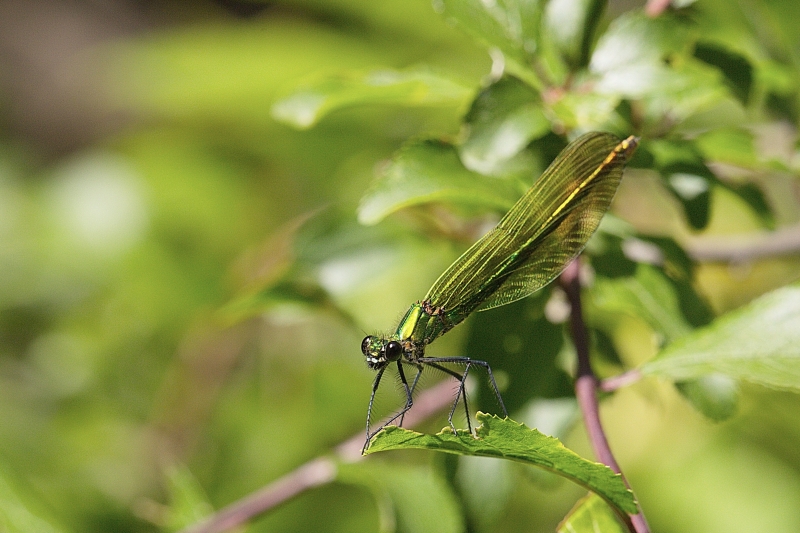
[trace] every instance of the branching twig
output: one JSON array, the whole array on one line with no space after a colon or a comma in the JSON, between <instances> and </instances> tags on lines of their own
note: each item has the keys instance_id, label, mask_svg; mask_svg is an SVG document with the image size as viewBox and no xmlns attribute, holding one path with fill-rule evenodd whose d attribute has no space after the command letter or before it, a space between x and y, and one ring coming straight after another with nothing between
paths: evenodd
<instances>
[{"instance_id":1,"label":"branching twig","mask_svg":"<svg viewBox=\"0 0 800 533\"><path fill-rule=\"evenodd\" d=\"M562 274L560 280L571 305L571 326L573 338L577 354L578 364L575 388L577 398L594 452L599 460L621 476L626 486L630 486L621 471L611 451L600 420L597 396L598 383L590 364L588 339L586 327L583 320L580 293L579 262L575 259ZM649 533L649 527L638 503L639 510L638 514L629 516L628 527L633 533Z\"/></svg>"},{"instance_id":2,"label":"branching twig","mask_svg":"<svg viewBox=\"0 0 800 533\"><path fill-rule=\"evenodd\" d=\"M181 533L219 533L238 526L312 488L335 481L338 461L353 462L363 459L361 452L364 439L364 433L358 433L337 447L333 457L321 456L308 462L286 475L220 510L202 522L184 529ZM441 383L420 393L414 404L414 408L406 414L404 422L406 427L413 427L431 416L450 404L453 396L453 385L448 379Z\"/></svg>"},{"instance_id":3,"label":"branching twig","mask_svg":"<svg viewBox=\"0 0 800 533\"><path fill-rule=\"evenodd\" d=\"M740 263L776 257L800 255L800 223L770 232L726 236L696 237L691 239L686 243L685 248L692 259L702 262L721 262Z\"/></svg>"},{"instance_id":4,"label":"branching twig","mask_svg":"<svg viewBox=\"0 0 800 533\"><path fill-rule=\"evenodd\" d=\"M627 386L642 379L642 372L638 369L633 369L614 376L604 379L599 384L599 389L603 392L611 392L625 386Z\"/></svg>"}]
</instances>

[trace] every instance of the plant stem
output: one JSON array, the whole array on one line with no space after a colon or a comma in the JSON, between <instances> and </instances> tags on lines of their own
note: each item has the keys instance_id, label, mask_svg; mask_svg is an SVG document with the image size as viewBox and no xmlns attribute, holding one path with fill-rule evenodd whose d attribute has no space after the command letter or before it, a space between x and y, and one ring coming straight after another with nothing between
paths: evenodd
<instances>
[{"instance_id":1,"label":"plant stem","mask_svg":"<svg viewBox=\"0 0 800 533\"><path fill-rule=\"evenodd\" d=\"M272 483L227 506L202 522L183 530L184 533L212 533L221 532L233 528L311 488L329 483L335 479L336 471L336 464L332 459L325 457L319 457L312 460Z\"/></svg>"},{"instance_id":2,"label":"plant stem","mask_svg":"<svg viewBox=\"0 0 800 533\"><path fill-rule=\"evenodd\" d=\"M611 450L600 420L597 396L598 382L590 363L587 329L583 319L580 292L580 263L576 259L565 269L560 278L561 284L566 293L571 306L570 323L578 360L577 373L575 385L576 396L582 413L589 438L595 454L599 460L621 476L629 490L630 486L618 465ZM649 527L637 500L638 514L629 515L626 524L632 533L649 533Z\"/></svg>"},{"instance_id":3,"label":"plant stem","mask_svg":"<svg viewBox=\"0 0 800 533\"><path fill-rule=\"evenodd\" d=\"M219 533L241 525L261 514L283 503L309 489L335 481L338 461L353 462L364 459L361 453L364 438L364 434L360 432L338 446L333 457L321 456L311 460L282 477L221 509L201 522L185 528L181 533ZM406 427L413 427L452 403L453 388L450 381L446 380L432 388L422 391L414 403L414 408L406 414L404 422Z\"/></svg>"},{"instance_id":4,"label":"plant stem","mask_svg":"<svg viewBox=\"0 0 800 533\"><path fill-rule=\"evenodd\" d=\"M618 375L603 379L599 384L599 390L603 392L612 392L622 387L630 385L637 382L642 379L642 372L638 369L632 369Z\"/></svg>"},{"instance_id":5,"label":"plant stem","mask_svg":"<svg viewBox=\"0 0 800 533\"><path fill-rule=\"evenodd\" d=\"M796 224L769 232L757 232L735 235L691 238L686 242L685 249L692 259L701 262L709 262L746 263L775 257L794 256L800 254L800 224Z\"/></svg>"}]
</instances>

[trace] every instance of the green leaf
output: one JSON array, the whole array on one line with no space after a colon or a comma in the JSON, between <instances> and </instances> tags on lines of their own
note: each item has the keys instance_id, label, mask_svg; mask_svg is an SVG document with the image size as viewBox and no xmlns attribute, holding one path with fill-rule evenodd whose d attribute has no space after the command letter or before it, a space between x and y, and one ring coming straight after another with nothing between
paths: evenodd
<instances>
[{"instance_id":1,"label":"green leaf","mask_svg":"<svg viewBox=\"0 0 800 533\"><path fill-rule=\"evenodd\" d=\"M570 65L574 67L584 66L588 60L590 46L595 27L601 19L601 15L605 5L604 0L550 0L545 9L544 24L551 39Z\"/></svg>"},{"instance_id":2,"label":"green leaf","mask_svg":"<svg viewBox=\"0 0 800 533\"><path fill-rule=\"evenodd\" d=\"M680 139L653 139L647 141L646 148L653 158L653 166L660 169L678 164L701 164L703 160L702 156L693 142L687 141Z\"/></svg>"},{"instance_id":3,"label":"green leaf","mask_svg":"<svg viewBox=\"0 0 800 533\"><path fill-rule=\"evenodd\" d=\"M715 106L732 105L734 111L726 112L728 121L736 121L737 113L741 113L741 106L730 96L721 74L715 69L690 57L685 57L675 61L669 68L656 68L651 79L652 84L643 103L645 114L650 117L659 117L668 116L670 120L678 121L692 116L702 111L713 109ZM697 126L685 125L689 130Z\"/></svg>"},{"instance_id":4,"label":"green leaf","mask_svg":"<svg viewBox=\"0 0 800 533\"><path fill-rule=\"evenodd\" d=\"M714 315L705 299L694 287L694 263L683 248L671 238L661 237L647 237L642 240L648 244L656 246L661 255L658 264L662 271L668 278L676 291L682 316L692 327L705 326L713 320ZM629 239L626 244L626 253L630 253L630 243L637 240Z\"/></svg>"},{"instance_id":5,"label":"green leaf","mask_svg":"<svg viewBox=\"0 0 800 533\"><path fill-rule=\"evenodd\" d=\"M9 483L4 474L0 472L0 530L4 533L27 533L31 532L44 533L59 533L65 530L55 526L32 509Z\"/></svg>"},{"instance_id":6,"label":"green leaf","mask_svg":"<svg viewBox=\"0 0 800 533\"><path fill-rule=\"evenodd\" d=\"M187 467L173 467L167 473L168 488L170 497L167 522L164 528L165 531L178 531L201 521L213 512L213 508L199 483Z\"/></svg>"},{"instance_id":7,"label":"green leaf","mask_svg":"<svg viewBox=\"0 0 800 533\"><path fill-rule=\"evenodd\" d=\"M665 239L653 239L659 246L637 239L628 239L624 244L627 256L644 258L653 253L663 271L649 264L636 264L635 275L615 278L599 277L591 290L591 302L597 310L611 314L608 318L596 314L596 318L612 324L615 320L614 313L623 313L643 319L660 335L662 342L671 341L688 333L692 325L707 324L710 320L710 314L701 298L697 295L691 285L692 265L685 253L672 241ZM735 383L725 376L715 375L715 379L707 378L676 383L677 390L702 413L713 420L722 420L731 416L735 412L738 399L738 389ZM599 335L596 349L606 352L613 348L613 344L603 343L603 336Z\"/></svg>"},{"instance_id":8,"label":"green leaf","mask_svg":"<svg viewBox=\"0 0 800 533\"><path fill-rule=\"evenodd\" d=\"M775 216L772 211L770 204L765 194L757 184L753 183L747 183L735 184L722 182L723 186L732 192L748 205L755 213L758 217L760 221L766 229L774 230L776 226Z\"/></svg>"},{"instance_id":9,"label":"green leaf","mask_svg":"<svg viewBox=\"0 0 800 533\"><path fill-rule=\"evenodd\" d=\"M463 429L455 436L448 427L435 435L427 435L391 426L386 428L375 436L366 453L390 450L407 449L428 449L457 454L510 459L549 470L591 490L622 511L628 513L637 513L633 495L625 486L620 476L604 465L586 460L565 447L558 439L550 437L516 422L479 412L476 417L481 426L476 428L476 438Z\"/></svg>"},{"instance_id":10,"label":"green leaf","mask_svg":"<svg viewBox=\"0 0 800 533\"><path fill-rule=\"evenodd\" d=\"M381 524L378 531L402 531L410 533L425 533L434 531L438 533L458 533L464 530L463 517L451 488L443 477L428 466L412 466L374 462L365 463L345 463L338 466L337 482L364 486L374 494L378 507Z\"/></svg>"},{"instance_id":11,"label":"green leaf","mask_svg":"<svg viewBox=\"0 0 800 533\"><path fill-rule=\"evenodd\" d=\"M666 15L653 19L640 12L628 12L613 21L606 33L600 38L590 61L590 70L599 77L595 89L597 93L618 95L626 98L643 100L643 109L650 120L658 120L667 113L673 120L678 120L719 102L728 96L729 92L720 71L690 56L692 39L691 28L682 20Z\"/></svg>"},{"instance_id":12,"label":"green leaf","mask_svg":"<svg viewBox=\"0 0 800 533\"><path fill-rule=\"evenodd\" d=\"M699 135L695 141L697 148L705 160L720 163L725 163L747 169L762 171L766 168L783 170L787 169L786 164L778 159L763 160L756 149L753 133L741 128L717 128ZM720 183L748 204L759 216L765 227L775 229L775 219L764 192L754 183L736 180L727 180Z\"/></svg>"},{"instance_id":13,"label":"green leaf","mask_svg":"<svg viewBox=\"0 0 800 533\"><path fill-rule=\"evenodd\" d=\"M665 186L682 205L688 221L694 229L702 229L707 225L710 215L711 188L719 183L716 177L707 167L696 145L692 142L672 140L661 140L653 143L651 149L661 173Z\"/></svg>"},{"instance_id":14,"label":"green leaf","mask_svg":"<svg viewBox=\"0 0 800 533\"><path fill-rule=\"evenodd\" d=\"M700 134L696 139L696 146L706 160L727 163L745 168L758 168L761 163L755 146L753 133L744 129L731 127L729 128L718 128Z\"/></svg>"},{"instance_id":15,"label":"green leaf","mask_svg":"<svg viewBox=\"0 0 800 533\"><path fill-rule=\"evenodd\" d=\"M542 102L537 93L516 78L506 77L489 86L475 99L469 112L465 118L466 137L460 148L461 159L466 167L482 174L503 174L509 161L516 156L533 140L543 136L551 130L551 124L542 111Z\"/></svg>"},{"instance_id":16,"label":"green leaf","mask_svg":"<svg viewBox=\"0 0 800 533\"><path fill-rule=\"evenodd\" d=\"M753 67L746 58L725 47L710 43L702 43L697 44L693 55L702 61L718 68L725 76L728 85L736 98L746 105L749 100L753 83Z\"/></svg>"},{"instance_id":17,"label":"green leaf","mask_svg":"<svg viewBox=\"0 0 800 533\"><path fill-rule=\"evenodd\" d=\"M542 88L542 81L532 69L531 64L534 54L539 53L542 42L540 38L543 9L544 3L539 0L501 0L490 2L479 0L436 0L433 7L443 13L447 20L459 26L466 32L490 47L496 48L503 53L508 70L532 86L538 88Z\"/></svg>"},{"instance_id":18,"label":"green leaf","mask_svg":"<svg viewBox=\"0 0 800 533\"><path fill-rule=\"evenodd\" d=\"M730 377L720 374L710 374L691 381L675 383L679 392L693 404L695 408L712 420L717 421L726 420L735 414L738 405L739 391L738 383Z\"/></svg>"},{"instance_id":19,"label":"green leaf","mask_svg":"<svg viewBox=\"0 0 800 533\"><path fill-rule=\"evenodd\" d=\"M771 387L800 392L800 284L796 283L769 293L741 308L717 319L708 326L694 331L669 345L652 361L641 366L643 374L660 376L679 381L686 381L717 373Z\"/></svg>"},{"instance_id":20,"label":"green leaf","mask_svg":"<svg viewBox=\"0 0 800 533\"><path fill-rule=\"evenodd\" d=\"M698 230L704 229L708 223L710 215L711 188L716 179L705 175L696 168L672 168L665 177L664 181L667 188L682 205L687 220L693 229Z\"/></svg>"},{"instance_id":21,"label":"green leaf","mask_svg":"<svg viewBox=\"0 0 800 533\"><path fill-rule=\"evenodd\" d=\"M271 109L272 116L277 120L291 125L299 129L307 129L314 125L326 115L336 110L351 106L369 104L399 105L408 106L465 105L472 94L472 89L461 84L450 78L421 69L404 71L386 70L345 73L313 79L296 88L289 94L275 102Z\"/></svg>"},{"instance_id":22,"label":"green leaf","mask_svg":"<svg viewBox=\"0 0 800 533\"><path fill-rule=\"evenodd\" d=\"M571 511L559 525L556 533L627 533L628 529L620 522L616 515L606 502L594 493L589 494L577 502Z\"/></svg>"},{"instance_id":23,"label":"green leaf","mask_svg":"<svg viewBox=\"0 0 800 533\"><path fill-rule=\"evenodd\" d=\"M639 264L633 277L599 278L591 290L592 304L603 311L619 312L639 317L668 341L673 340L689 332L691 328L682 315L677 294L669 279L656 268L645 264Z\"/></svg>"},{"instance_id":24,"label":"green leaf","mask_svg":"<svg viewBox=\"0 0 800 533\"><path fill-rule=\"evenodd\" d=\"M624 132L630 131L630 128L615 111L621 100L612 95L596 93L592 91L567 91L551 105L551 111L564 126L570 129L587 130L604 130Z\"/></svg>"},{"instance_id":25,"label":"green leaf","mask_svg":"<svg viewBox=\"0 0 800 533\"><path fill-rule=\"evenodd\" d=\"M502 212L507 211L523 192L517 183L506 180L486 177L470 171L463 166L454 147L444 142L429 140L412 143L403 148L386 167L372 188L362 199L358 213L359 221L363 224L375 224L390 214L405 207L433 202L454 202L487 208Z\"/></svg>"},{"instance_id":26,"label":"green leaf","mask_svg":"<svg viewBox=\"0 0 800 533\"><path fill-rule=\"evenodd\" d=\"M653 19L646 17L642 12L627 12L613 21L606 32L600 37L591 59L590 70L600 76L598 88L599 92L613 92L636 98L647 95L658 88L659 79L668 77L670 68L662 63L665 58L684 50L688 42L689 33L686 25L668 16L664 16Z\"/></svg>"}]
</instances>

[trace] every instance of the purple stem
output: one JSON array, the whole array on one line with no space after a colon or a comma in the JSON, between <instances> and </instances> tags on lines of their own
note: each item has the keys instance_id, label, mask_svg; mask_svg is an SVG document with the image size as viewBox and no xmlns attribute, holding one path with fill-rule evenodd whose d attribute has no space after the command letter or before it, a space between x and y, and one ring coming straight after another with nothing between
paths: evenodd
<instances>
[{"instance_id":1,"label":"purple stem","mask_svg":"<svg viewBox=\"0 0 800 533\"><path fill-rule=\"evenodd\" d=\"M599 385L599 389L603 392L612 392L618 389L632 384L642 379L642 372L638 369L632 369L621 374L603 379Z\"/></svg>"},{"instance_id":2,"label":"purple stem","mask_svg":"<svg viewBox=\"0 0 800 533\"><path fill-rule=\"evenodd\" d=\"M577 398L592 447L597 458L621 476L626 486L630 489L630 485L618 465L611 450L600 420L597 396L598 382L590 363L587 330L583 319L580 292L580 263L576 259L561 274L560 281L571 305L570 323L578 360L575 388ZM637 500L638 514L628 515L627 526L634 533L649 533L650 530L641 508Z\"/></svg>"}]
</instances>

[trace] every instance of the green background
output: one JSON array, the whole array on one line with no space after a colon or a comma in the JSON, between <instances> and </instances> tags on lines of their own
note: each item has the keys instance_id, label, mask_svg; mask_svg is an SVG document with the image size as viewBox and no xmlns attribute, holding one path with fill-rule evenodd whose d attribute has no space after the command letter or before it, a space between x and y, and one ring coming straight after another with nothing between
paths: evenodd
<instances>
[{"instance_id":1,"label":"green background","mask_svg":"<svg viewBox=\"0 0 800 533\"><path fill-rule=\"evenodd\" d=\"M475 205L400 211L373 226L358 225L358 204L396 151L410 138L457 139L472 99L489 81L493 62L483 40L447 22L452 3L421 0L249 2L73 2L8 0L0 5L0 532L174 531L274 480L362 430L372 378L358 349L364 334L388 330L473 238ZM611 110L641 116L642 154L620 188L613 210L637 235L673 239L698 257L720 242L746 248L753 233L796 228L800 217L797 138L800 68L800 11L794 1L752 2L703 1L680 3L649 32L630 32L608 61L623 65L603 80L622 96L614 102L575 92L550 109L568 129L612 124ZM607 398L601 409L611 445L656 532L800 531L800 401L794 393L742 382L735 415L720 423L703 416L666 380L652 376ZM379 454L342 470L336 483L312 490L251 523L246 531L552 531L585 490L515 463L406 451ZM562 329L544 318L549 293L480 315L438 341L431 353L449 355L504 346L510 374L527 372L534 393L514 390L509 397L517 418L561 439L578 454L592 457L585 433L573 414ZM275 102L330 75L422 66L449 82L428 102L357 91L305 130L276 119ZM597 370L607 376L650 360L662 343L704 321L678 317L661 330L641 314L627 312L622 289L610 275L593 296L618 295L597 313L599 343L614 345ZM788 254L722 263L699 261L692 284L717 316L798 278L797 249ZM675 154L658 139L691 143L714 174L708 194L681 200L650 167L665 169ZM578 37L554 34L543 39L565 59L559 65L586 72ZM638 3L611 2L595 20L600 36L614 18L642 10ZM661 69L641 87L643 55L627 59L624 52L654 48ZM611 258L594 266L601 275L622 266ZM437 432L447 421L444 413L420 429ZM739 185L756 184L754 201Z\"/></svg>"}]
</instances>

